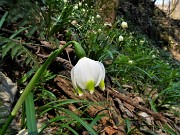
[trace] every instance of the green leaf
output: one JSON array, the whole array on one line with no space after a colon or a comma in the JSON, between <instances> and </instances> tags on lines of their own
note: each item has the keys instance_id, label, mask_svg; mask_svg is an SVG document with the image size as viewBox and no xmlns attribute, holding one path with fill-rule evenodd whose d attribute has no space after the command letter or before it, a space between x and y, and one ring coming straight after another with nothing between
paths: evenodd
<instances>
[{"instance_id":1,"label":"green leaf","mask_svg":"<svg viewBox=\"0 0 180 135\"><path fill-rule=\"evenodd\" d=\"M11 51L11 54L12 60L18 52L22 50L21 49L18 45L17 43L16 46L13 47Z\"/></svg>"},{"instance_id":2,"label":"green leaf","mask_svg":"<svg viewBox=\"0 0 180 135\"><path fill-rule=\"evenodd\" d=\"M48 122L43 124L38 130L38 133L41 134L45 128L46 129L51 123L62 120L67 119L67 116L59 116L54 118L53 118L48 121Z\"/></svg>"},{"instance_id":3,"label":"green leaf","mask_svg":"<svg viewBox=\"0 0 180 135\"><path fill-rule=\"evenodd\" d=\"M2 50L2 58L4 58L11 49L15 46L16 46L16 43L11 41L7 43L8 44L3 45Z\"/></svg>"},{"instance_id":4,"label":"green leaf","mask_svg":"<svg viewBox=\"0 0 180 135\"><path fill-rule=\"evenodd\" d=\"M40 116L51 110L55 107L59 107L64 105L76 103L88 103L90 102L85 100L81 100L67 99L69 100L65 100L61 101L63 100L57 101L53 101L49 103L47 103L47 104L43 106L38 108L37 110L40 110L40 115L39 113Z\"/></svg>"},{"instance_id":5,"label":"green leaf","mask_svg":"<svg viewBox=\"0 0 180 135\"><path fill-rule=\"evenodd\" d=\"M75 130L68 125L61 125L62 128L66 128L70 130L74 135L79 135Z\"/></svg>"},{"instance_id":6,"label":"green leaf","mask_svg":"<svg viewBox=\"0 0 180 135\"><path fill-rule=\"evenodd\" d=\"M30 92L25 100L26 115L27 122L28 134L29 135L38 135L37 129L36 118L35 113L35 109L33 97L33 94Z\"/></svg>"},{"instance_id":7,"label":"green leaf","mask_svg":"<svg viewBox=\"0 0 180 135\"><path fill-rule=\"evenodd\" d=\"M131 121L128 119L125 120L125 121L127 129L127 133L130 133L131 129Z\"/></svg>"},{"instance_id":8,"label":"green leaf","mask_svg":"<svg viewBox=\"0 0 180 135\"><path fill-rule=\"evenodd\" d=\"M19 30L9 37L9 39L13 39L14 38L20 33L23 31L24 31L30 27L26 27L24 28L23 28Z\"/></svg>"},{"instance_id":9,"label":"green leaf","mask_svg":"<svg viewBox=\"0 0 180 135\"><path fill-rule=\"evenodd\" d=\"M10 41L8 38L0 36L0 42L2 46L5 42L6 43Z\"/></svg>"},{"instance_id":10,"label":"green leaf","mask_svg":"<svg viewBox=\"0 0 180 135\"><path fill-rule=\"evenodd\" d=\"M164 124L163 126L165 131L169 133L171 135L177 135L173 129L167 124Z\"/></svg>"},{"instance_id":11,"label":"green leaf","mask_svg":"<svg viewBox=\"0 0 180 135\"><path fill-rule=\"evenodd\" d=\"M153 99L152 101L151 97L149 97L149 101L151 108L154 112L158 112L156 108L156 104L154 104Z\"/></svg>"},{"instance_id":12,"label":"green leaf","mask_svg":"<svg viewBox=\"0 0 180 135\"><path fill-rule=\"evenodd\" d=\"M25 82L35 73L36 69L34 68L32 69L25 74L18 82L20 84L24 83Z\"/></svg>"},{"instance_id":13,"label":"green leaf","mask_svg":"<svg viewBox=\"0 0 180 135\"><path fill-rule=\"evenodd\" d=\"M91 126L91 125L88 124L82 119L71 111L68 110L63 108L59 108L59 109L67 114L69 114L69 116L70 116L74 119L78 121L80 123L87 129L89 133L93 135L97 135L97 134Z\"/></svg>"},{"instance_id":14,"label":"green leaf","mask_svg":"<svg viewBox=\"0 0 180 135\"><path fill-rule=\"evenodd\" d=\"M6 17L7 17L8 13L8 12L7 10L1 19L0 22L0 30L4 22Z\"/></svg>"},{"instance_id":15,"label":"green leaf","mask_svg":"<svg viewBox=\"0 0 180 135\"><path fill-rule=\"evenodd\" d=\"M46 99L50 99L48 98L53 99L55 100L56 98L56 96L51 92L47 90L43 90L42 93L43 98Z\"/></svg>"},{"instance_id":16,"label":"green leaf","mask_svg":"<svg viewBox=\"0 0 180 135\"><path fill-rule=\"evenodd\" d=\"M99 114L101 115L97 115L93 120L90 125L92 128L93 126L94 125L98 122L96 121L98 121L103 117L107 115L103 114Z\"/></svg>"}]
</instances>

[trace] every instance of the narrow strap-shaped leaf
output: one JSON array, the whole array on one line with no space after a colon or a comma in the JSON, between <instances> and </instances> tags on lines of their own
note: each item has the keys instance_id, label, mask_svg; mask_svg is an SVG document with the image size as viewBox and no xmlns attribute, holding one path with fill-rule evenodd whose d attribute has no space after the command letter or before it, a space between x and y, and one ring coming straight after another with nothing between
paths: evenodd
<instances>
[{"instance_id":1,"label":"narrow strap-shaped leaf","mask_svg":"<svg viewBox=\"0 0 180 135\"><path fill-rule=\"evenodd\" d=\"M97 123L98 119L99 120L103 117L107 115L103 114L99 114L101 115L97 115L93 120L90 125L92 128L93 126L94 125Z\"/></svg>"},{"instance_id":2,"label":"narrow strap-shaped leaf","mask_svg":"<svg viewBox=\"0 0 180 135\"><path fill-rule=\"evenodd\" d=\"M59 116L51 119L47 122L42 125L38 130L38 134L42 134L43 130L48 127L51 123L56 122L58 121L67 119L67 116Z\"/></svg>"},{"instance_id":3,"label":"narrow strap-shaped leaf","mask_svg":"<svg viewBox=\"0 0 180 135\"><path fill-rule=\"evenodd\" d=\"M67 114L69 114L72 118L76 120L80 123L87 129L89 133L93 135L97 135L97 134L92 127L88 124L82 119L71 111L68 110L63 108L59 108L59 109Z\"/></svg>"},{"instance_id":4,"label":"narrow strap-shaped leaf","mask_svg":"<svg viewBox=\"0 0 180 135\"><path fill-rule=\"evenodd\" d=\"M8 12L7 10L1 19L0 22L0 30L4 22L6 17L7 17L8 13Z\"/></svg>"},{"instance_id":5,"label":"narrow strap-shaped leaf","mask_svg":"<svg viewBox=\"0 0 180 135\"><path fill-rule=\"evenodd\" d=\"M35 112L35 108L34 103L33 96L32 92L30 92L25 100L26 115L27 122L28 134L29 135L36 135L38 134L37 129L36 119Z\"/></svg>"},{"instance_id":6,"label":"narrow strap-shaped leaf","mask_svg":"<svg viewBox=\"0 0 180 135\"><path fill-rule=\"evenodd\" d=\"M14 38L20 33L23 31L24 31L30 27L26 27L24 28L23 28L19 30L9 37L9 39L13 39Z\"/></svg>"}]
</instances>

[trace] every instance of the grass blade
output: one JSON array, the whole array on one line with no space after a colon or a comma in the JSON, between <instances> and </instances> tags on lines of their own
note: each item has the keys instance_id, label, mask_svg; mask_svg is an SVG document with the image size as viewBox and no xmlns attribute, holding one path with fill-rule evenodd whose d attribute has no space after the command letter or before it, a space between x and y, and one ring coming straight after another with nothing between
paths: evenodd
<instances>
[{"instance_id":1,"label":"grass blade","mask_svg":"<svg viewBox=\"0 0 180 135\"><path fill-rule=\"evenodd\" d=\"M30 27L26 27L24 28L23 28L19 30L9 37L9 39L13 39L14 38L20 33L23 31L24 31Z\"/></svg>"},{"instance_id":2,"label":"grass blade","mask_svg":"<svg viewBox=\"0 0 180 135\"><path fill-rule=\"evenodd\" d=\"M97 123L98 119L99 120L103 117L107 115L103 114L99 114L101 115L97 115L93 120L90 125L92 128L93 126L94 125Z\"/></svg>"},{"instance_id":3,"label":"grass blade","mask_svg":"<svg viewBox=\"0 0 180 135\"><path fill-rule=\"evenodd\" d=\"M70 116L74 119L81 123L88 131L89 133L93 135L97 135L97 134L92 127L83 120L78 116L72 112L68 110L63 108L59 108L59 109L67 114L69 114L69 116Z\"/></svg>"},{"instance_id":4,"label":"grass blade","mask_svg":"<svg viewBox=\"0 0 180 135\"><path fill-rule=\"evenodd\" d=\"M38 130L38 134L41 134L45 128L47 128L51 123L62 120L67 119L67 117L65 116L59 116L51 119L46 123L41 126Z\"/></svg>"},{"instance_id":5,"label":"grass blade","mask_svg":"<svg viewBox=\"0 0 180 135\"><path fill-rule=\"evenodd\" d=\"M125 120L127 130L127 134L131 132L131 121L128 119Z\"/></svg>"},{"instance_id":6,"label":"grass blade","mask_svg":"<svg viewBox=\"0 0 180 135\"><path fill-rule=\"evenodd\" d=\"M169 133L171 135L177 135L173 129L167 124L164 124L163 126L165 131Z\"/></svg>"}]
</instances>

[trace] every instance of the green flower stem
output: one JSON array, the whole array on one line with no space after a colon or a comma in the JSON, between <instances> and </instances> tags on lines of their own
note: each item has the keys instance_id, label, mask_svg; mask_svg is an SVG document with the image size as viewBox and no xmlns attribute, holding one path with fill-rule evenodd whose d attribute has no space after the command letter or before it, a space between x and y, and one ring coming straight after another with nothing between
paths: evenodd
<instances>
[{"instance_id":1,"label":"green flower stem","mask_svg":"<svg viewBox=\"0 0 180 135\"><path fill-rule=\"evenodd\" d=\"M54 59L60 54L61 54L66 47L71 44L74 45L75 49L75 52L79 59L80 58L85 56L85 52L81 46L80 44L75 41L70 41L61 48L54 51L48 58L45 62L37 71L26 87L24 91L17 102L12 111L9 117L5 123L0 131L0 135L4 135L6 132L13 119L16 115L22 104L24 103L25 99L30 92L35 86L36 84L39 80L43 74L44 72L49 66Z\"/></svg>"}]
</instances>

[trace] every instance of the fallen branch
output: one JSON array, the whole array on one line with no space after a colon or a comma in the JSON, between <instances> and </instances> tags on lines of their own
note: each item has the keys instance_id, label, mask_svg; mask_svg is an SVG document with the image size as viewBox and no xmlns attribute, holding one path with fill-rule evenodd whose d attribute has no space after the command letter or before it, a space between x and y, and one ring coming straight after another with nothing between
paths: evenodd
<instances>
[{"instance_id":1,"label":"fallen branch","mask_svg":"<svg viewBox=\"0 0 180 135\"><path fill-rule=\"evenodd\" d=\"M155 118L153 119L159 120L164 123L167 123L167 121L163 115L159 113L154 112L149 109L142 106L132 101L132 99L127 96L124 95L116 91L110 87L108 85L107 93L108 92L110 96L111 94L112 99L114 97L121 99L119 100L122 100L127 103L131 105L140 110L145 112L153 117Z\"/></svg>"}]
</instances>

